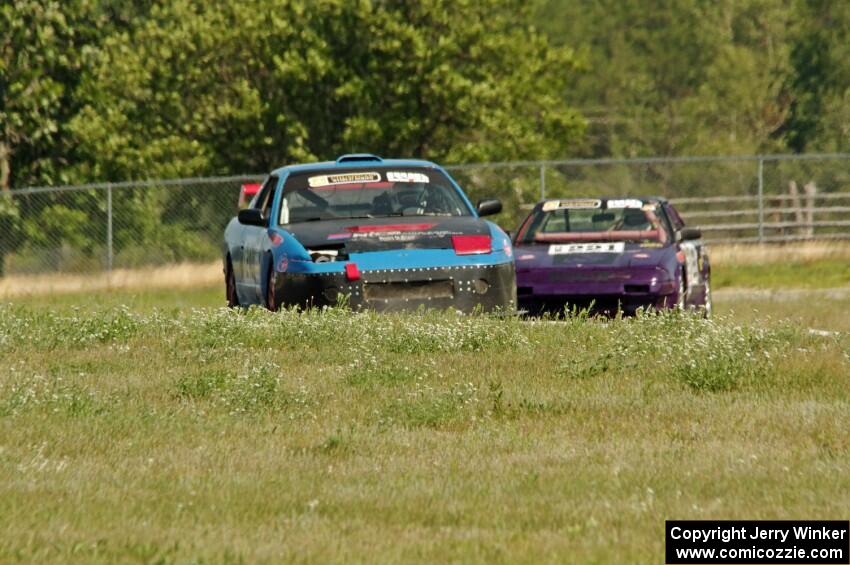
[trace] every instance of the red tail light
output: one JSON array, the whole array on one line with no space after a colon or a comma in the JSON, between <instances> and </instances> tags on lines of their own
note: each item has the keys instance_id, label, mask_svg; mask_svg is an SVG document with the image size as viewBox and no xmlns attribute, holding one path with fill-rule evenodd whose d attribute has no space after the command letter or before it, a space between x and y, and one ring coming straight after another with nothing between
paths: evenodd
<instances>
[{"instance_id":1,"label":"red tail light","mask_svg":"<svg viewBox=\"0 0 850 565\"><path fill-rule=\"evenodd\" d=\"M458 235L452 237L452 241L455 252L458 255L483 254L489 254L491 251L491 237L488 235Z\"/></svg>"}]
</instances>

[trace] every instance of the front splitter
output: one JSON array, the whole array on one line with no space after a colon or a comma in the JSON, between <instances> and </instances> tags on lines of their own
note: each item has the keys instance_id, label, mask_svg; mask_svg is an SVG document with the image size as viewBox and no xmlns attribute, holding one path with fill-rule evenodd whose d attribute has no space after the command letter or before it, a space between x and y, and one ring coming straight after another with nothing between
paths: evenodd
<instances>
[{"instance_id":1,"label":"front splitter","mask_svg":"<svg viewBox=\"0 0 850 565\"><path fill-rule=\"evenodd\" d=\"M479 310L485 312L514 312L516 307L516 284L514 264L510 262L493 265L468 265L452 267L436 267L370 270L361 272L359 280L350 281L344 273L276 273L275 288L277 303L289 307L296 306L302 308L333 306L343 301L354 310L399 311L417 310L421 308L441 310L451 308L465 312Z\"/></svg>"}]
</instances>

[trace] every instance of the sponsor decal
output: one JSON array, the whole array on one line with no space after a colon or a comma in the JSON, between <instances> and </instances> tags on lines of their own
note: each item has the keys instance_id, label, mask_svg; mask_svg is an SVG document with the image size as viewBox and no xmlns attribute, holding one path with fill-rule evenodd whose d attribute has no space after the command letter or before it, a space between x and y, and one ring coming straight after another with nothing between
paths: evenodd
<instances>
[{"instance_id":1,"label":"sponsor decal","mask_svg":"<svg viewBox=\"0 0 850 565\"><path fill-rule=\"evenodd\" d=\"M445 238L456 235L463 235L459 232L455 232L446 230L440 230L438 231L378 231L353 233L352 237L354 240L369 239L375 239L381 242L390 243L399 242L397 243L409 242L425 238Z\"/></svg>"},{"instance_id":2,"label":"sponsor decal","mask_svg":"<svg viewBox=\"0 0 850 565\"><path fill-rule=\"evenodd\" d=\"M319 188L329 186L344 184L380 182L381 178L379 173L375 172L366 172L362 173L350 173L330 175L321 175L308 178L308 183L311 188Z\"/></svg>"},{"instance_id":3,"label":"sponsor decal","mask_svg":"<svg viewBox=\"0 0 850 565\"><path fill-rule=\"evenodd\" d=\"M535 258L535 254L524 254L517 257L518 262L519 261L531 260Z\"/></svg>"},{"instance_id":4,"label":"sponsor decal","mask_svg":"<svg viewBox=\"0 0 850 565\"><path fill-rule=\"evenodd\" d=\"M601 200L595 199L570 199L566 200L554 200L543 202L542 211L547 212L559 209L592 209L601 207Z\"/></svg>"},{"instance_id":5,"label":"sponsor decal","mask_svg":"<svg viewBox=\"0 0 850 565\"><path fill-rule=\"evenodd\" d=\"M411 183L429 183L430 181L428 176L422 173L412 172L401 172L391 171L386 173L388 182Z\"/></svg>"},{"instance_id":6,"label":"sponsor decal","mask_svg":"<svg viewBox=\"0 0 850 565\"><path fill-rule=\"evenodd\" d=\"M550 245L548 253L550 255L581 254L600 253L623 253L625 246L625 242L604 242L602 243L590 243L560 244Z\"/></svg>"},{"instance_id":7,"label":"sponsor decal","mask_svg":"<svg viewBox=\"0 0 850 565\"><path fill-rule=\"evenodd\" d=\"M639 200L635 199L609 199L607 202L607 209L622 209L626 208L641 209L643 208L643 202Z\"/></svg>"},{"instance_id":8,"label":"sponsor decal","mask_svg":"<svg viewBox=\"0 0 850 565\"><path fill-rule=\"evenodd\" d=\"M645 248L650 249L659 248L663 247L663 244L659 242L646 242L641 244L641 248Z\"/></svg>"},{"instance_id":9,"label":"sponsor decal","mask_svg":"<svg viewBox=\"0 0 850 565\"><path fill-rule=\"evenodd\" d=\"M346 233L333 233L328 235L327 239L330 240L337 240L348 239L353 235L349 232L344 232Z\"/></svg>"},{"instance_id":10,"label":"sponsor decal","mask_svg":"<svg viewBox=\"0 0 850 565\"><path fill-rule=\"evenodd\" d=\"M283 273L287 272L289 262L287 254L283 254L280 259L277 266L277 271Z\"/></svg>"},{"instance_id":11,"label":"sponsor decal","mask_svg":"<svg viewBox=\"0 0 850 565\"><path fill-rule=\"evenodd\" d=\"M367 233L390 232L413 231L423 231L431 229L436 224L430 223L423 223L419 224L398 224L376 225L353 226L345 228L347 231L355 233Z\"/></svg>"}]
</instances>

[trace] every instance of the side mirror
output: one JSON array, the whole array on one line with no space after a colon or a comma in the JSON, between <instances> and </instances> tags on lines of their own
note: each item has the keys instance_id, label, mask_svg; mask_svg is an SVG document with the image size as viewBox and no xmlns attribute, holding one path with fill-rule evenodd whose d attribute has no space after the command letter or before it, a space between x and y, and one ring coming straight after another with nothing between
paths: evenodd
<instances>
[{"instance_id":1,"label":"side mirror","mask_svg":"<svg viewBox=\"0 0 850 565\"><path fill-rule=\"evenodd\" d=\"M262 227L268 227L268 221L264 218L261 210L256 208L247 208L239 211L238 214L238 220L240 224Z\"/></svg>"},{"instance_id":2,"label":"side mirror","mask_svg":"<svg viewBox=\"0 0 850 565\"><path fill-rule=\"evenodd\" d=\"M702 233L699 228L687 227L683 227L678 233L678 240L683 241L696 240L702 238Z\"/></svg>"},{"instance_id":3,"label":"side mirror","mask_svg":"<svg viewBox=\"0 0 850 565\"><path fill-rule=\"evenodd\" d=\"M486 199L478 202L477 208L477 212L479 216L485 216L497 214L502 211L502 203L497 199Z\"/></svg>"}]
</instances>

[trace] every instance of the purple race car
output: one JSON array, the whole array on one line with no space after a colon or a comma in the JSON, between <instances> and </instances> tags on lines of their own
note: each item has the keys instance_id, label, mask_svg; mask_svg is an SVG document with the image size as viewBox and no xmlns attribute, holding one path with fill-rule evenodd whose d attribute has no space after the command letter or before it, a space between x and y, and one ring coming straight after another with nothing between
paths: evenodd
<instances>
[{"instance_id":1,"label":"purple race car","mask_svg":"<svg viewBox=\"0 0 850 565\"><path fill-rule=\"evenodd\" d=\"M687 228L676 210L663 198L647 198L593 199L549 199L537 204L516 233L514 243L519 308L531 314L560 313L573 308L589 308L594 312L610 314L618 311L633 315L638 309L699 308L708 316L712 312L709 259L698 228Z\"/></svg>"}]
</instances>

